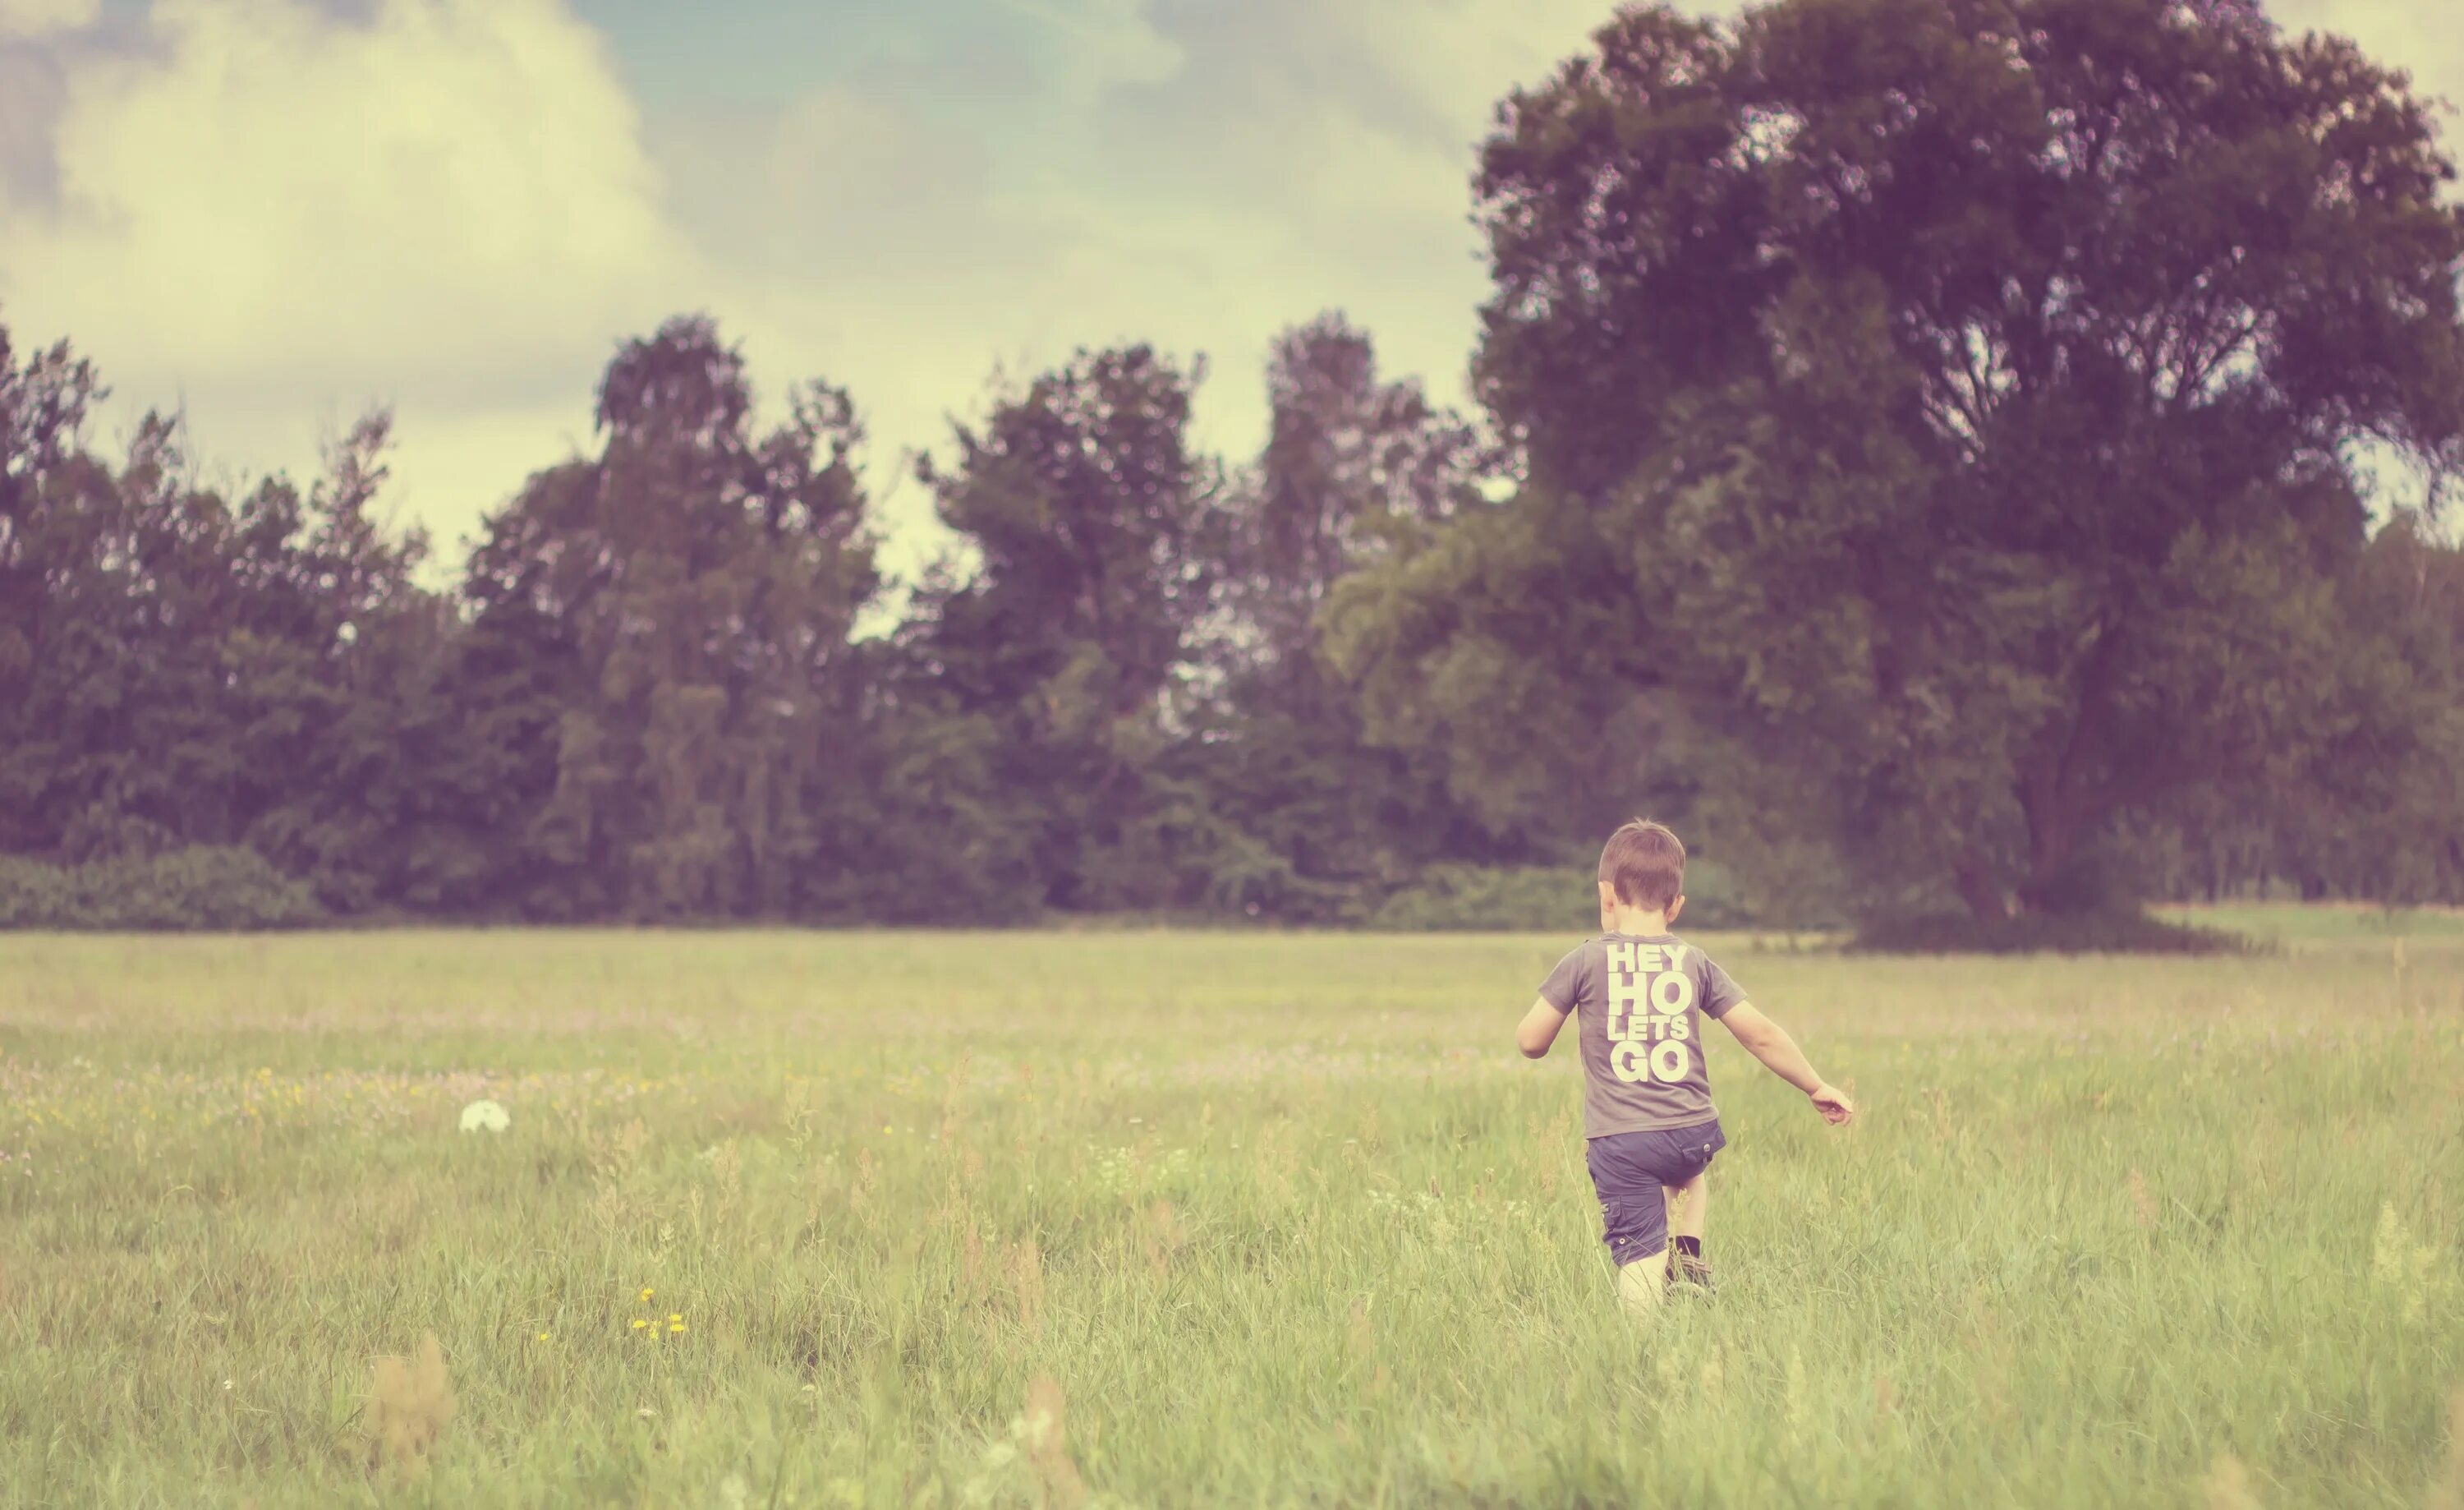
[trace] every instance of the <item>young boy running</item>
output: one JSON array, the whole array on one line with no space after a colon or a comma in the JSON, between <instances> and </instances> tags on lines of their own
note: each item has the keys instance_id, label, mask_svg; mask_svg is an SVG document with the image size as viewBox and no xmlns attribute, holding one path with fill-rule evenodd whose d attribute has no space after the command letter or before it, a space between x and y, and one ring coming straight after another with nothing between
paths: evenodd
<instances>
[{"instance_id":1,"label":"young boy running","mask_svg":"<svg viewBox=\"0 0 2464 1510\"><path fill-rule=\"evenodd\" d=\"M1585 1121L1588 1166L1605 1215L1604 1238L1618 1268L1619 1302L1638 1316L1655 1313L1664 1288L1680 1281L1713 1288L1702 1249L1707 1206L1706 1167L1726 1142L1709 1091L1700 1019L1717 1019L1765 1066L1802 1091L1830 1123L1845 1123L1855 1113L1849 1098L1822 1079L1786 1032L1755 1010L1722 967L1668 931L1683 908L1683 847L1671 830L1639 818L1620 827L1606 843L1597 870L1602 937L1587 940L1559 962L1517 1031L1518 1047L1529 1058L1546 1055L1569 1014L1579 1013L1578 1044L1586 1075Z\"/></svg>"}]
</instances>

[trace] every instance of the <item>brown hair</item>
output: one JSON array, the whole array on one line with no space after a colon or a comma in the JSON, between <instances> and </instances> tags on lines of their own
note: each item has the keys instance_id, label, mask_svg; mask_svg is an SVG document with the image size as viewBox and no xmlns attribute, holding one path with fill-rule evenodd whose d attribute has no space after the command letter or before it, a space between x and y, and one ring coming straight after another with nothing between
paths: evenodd
<instances>
[{"instance_id":1,"label":"brown hair","mask_svg":"<svg viewBox=\"0 0 2464 1510\"><path fill-rule=\"evenodd\" d=\"M1619 827L1607 841L1599 860L1598 878L1613 885L1618 900L1631 907L1667 910L1681 894L1685 859L1684 846L1669 829L1658 822L1638 818Z\"/></svg>"}]
</instances>

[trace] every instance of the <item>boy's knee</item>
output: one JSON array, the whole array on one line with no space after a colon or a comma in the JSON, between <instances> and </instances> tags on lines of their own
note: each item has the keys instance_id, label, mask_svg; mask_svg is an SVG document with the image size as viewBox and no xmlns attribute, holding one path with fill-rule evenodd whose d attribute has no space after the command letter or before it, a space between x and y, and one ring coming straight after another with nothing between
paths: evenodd
<instances>
[{"instance_id":1,"label":"boy's knee","mask_svg":"<svg viewBox=\"0 0 2464 1510\"><path fill-rule=\"evenodd\" d=\"M1617 1280L1619 1306L1630 1316L1654 1317L1660 1309L1665 1286L1666 1254L1664 1248L1619 1266Z\"/></svg>"}]
</instances>

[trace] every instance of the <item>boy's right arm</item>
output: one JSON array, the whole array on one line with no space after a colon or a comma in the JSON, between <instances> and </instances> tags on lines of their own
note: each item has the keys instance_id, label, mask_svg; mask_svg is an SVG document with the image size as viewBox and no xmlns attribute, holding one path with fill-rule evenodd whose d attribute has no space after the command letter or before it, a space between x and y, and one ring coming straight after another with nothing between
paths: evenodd
<instances>
[{"instance_id":1,"label":"boy's right arm","mask_svg":"<svg viewBox=\"0 0 2464 1510\"><path fill-rule=\"evenodd\" d=\"M1739 1003L1718 1018L1746 1049L1772 1072L1806 1094L1822 1116L1833 1124L1846 1123L1855 1114L1851 1099L1822 1079L1787 1032L1760 1012L1749 1003Z\"/></svg>"},{"instance_id":2,"label":"boy's right arm","mask_svg":"<svg viewBox=\"0 0 2464 1510\"><path fill-rule=\"evenodd\" d=\"M1518 1027L1517 1041L1520 1052L1527 1057L1535 1059L1546 1055L1570 1014L1564 1010L1557 1008L1544 996L1537 999Z\"/></svg>"}]
</instances>

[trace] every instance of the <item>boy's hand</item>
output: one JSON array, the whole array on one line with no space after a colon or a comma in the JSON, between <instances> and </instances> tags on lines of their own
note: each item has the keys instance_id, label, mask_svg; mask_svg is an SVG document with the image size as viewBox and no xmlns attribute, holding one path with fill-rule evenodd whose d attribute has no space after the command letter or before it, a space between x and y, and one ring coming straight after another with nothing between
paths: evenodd
<instances>
[{"instance_id":1,"label":"boy's hand","mask_svg":"<svg viewBox=\"0 0 2464 1510\"><path fill-rule=\"evenodd\" d=\"M1834 1125L1842 1125L1852 1121L1855 1115L1854 1105L1848 1095L1824 1081L1808 1094L1813 1104L1828 1122Z\"/></svg>"}]
</instances>

